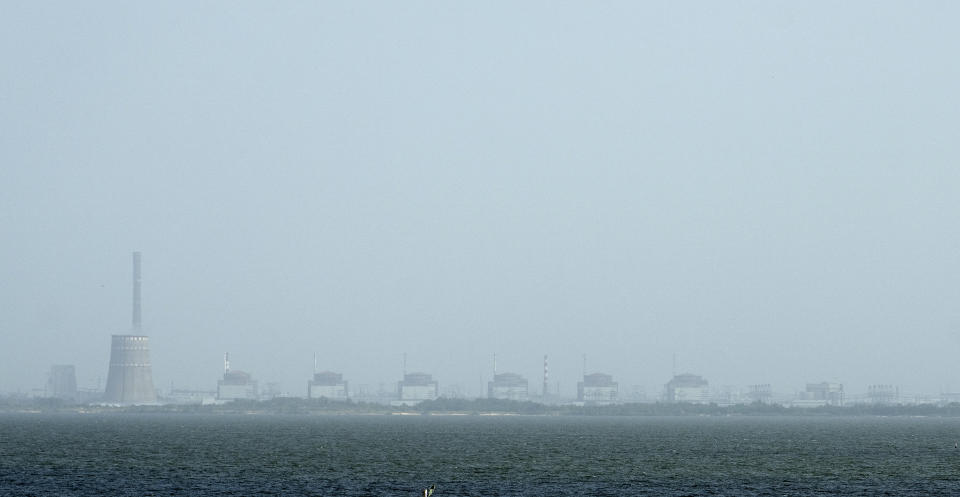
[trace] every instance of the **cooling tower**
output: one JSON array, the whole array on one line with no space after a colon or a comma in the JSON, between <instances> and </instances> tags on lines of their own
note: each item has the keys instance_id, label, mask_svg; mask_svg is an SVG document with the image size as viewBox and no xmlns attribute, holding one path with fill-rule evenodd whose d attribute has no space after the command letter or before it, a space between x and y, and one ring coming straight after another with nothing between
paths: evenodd
<instances>
[{"instance_id":1,"label":"cooling tower","mask_svg":"<svg viewBox=\"0 0 960 497\"><path fill-rule=\"evenodd\" d=\"M113 335L109 369L104 400L109 403L124 404L142 404L155 403L157 399L152 379L152 370L149 353L149 337L133 335Z\"/></svg>"},{"instance_id":2,"label":"cooling tower","mask_svg":"<svg viewBox=\"0 0 960 497\"><path fill-rule=\"evenodd\" d=\"M149 337L140 335L141 323L140 252L133 252L133 330L136 335L113 335L108 375L104 401L117 404L144 404L155 403L157 399L152 379L152 369L149 352Z\"/></svg>"}]
</instances>

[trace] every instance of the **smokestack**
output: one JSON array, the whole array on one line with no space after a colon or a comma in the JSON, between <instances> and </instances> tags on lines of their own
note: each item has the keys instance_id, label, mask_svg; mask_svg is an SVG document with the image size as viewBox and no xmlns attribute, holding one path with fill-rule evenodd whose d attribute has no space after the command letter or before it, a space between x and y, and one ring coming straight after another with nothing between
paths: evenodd
<instances>
[{"instance_id":1,"label":"smokestack","mask_svg":"<svg viewBox=\"0 0 960 497\"><path fill-rule=\"evenodd\" d=\"M141 330L141 253L137 251L133 253L133 299L132 328L134 333L139 334Z\"/></svg>"},{"instance_id":2,"label":"smokestack","mask_svg":"<svg viewBox=\"0 0 960 497\"><path fill-rule=\"evenodd\" d=\"M230 372L229 353L230 352L225 352L224 355L224 373L225 375Z\"/></svg>"}]
</instances>

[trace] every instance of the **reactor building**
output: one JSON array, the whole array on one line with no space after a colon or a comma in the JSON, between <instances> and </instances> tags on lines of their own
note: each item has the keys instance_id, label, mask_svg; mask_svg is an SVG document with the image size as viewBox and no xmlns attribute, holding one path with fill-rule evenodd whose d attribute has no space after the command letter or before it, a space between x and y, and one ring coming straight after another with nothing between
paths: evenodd
<instances>
[{"instance_id":1,"label":"reactor building","mask_svg":"<svg viewBox=\"0 0 960 497\"><path fill-rule=\"evenodd\" d=\"M700 403L704 404L709 403L710 399L709 385L707 380L697 375L685 373L674 376L665 386L665 397L667 402L676 403L682 402L693 403Z\"/></svg>"},{"instance_id":2,"label":"reactor building","mask_svg":"<svg viewBox=\"0 0 960 497\"><path fill-rule=\"evenodd\" d=\"M126 405L147 404L157 403L157 396L152 377L152 368L149 351L149 337L141 335L141 252L133 252L133 335L112 335L110 360L106 387L103 400L107 403Z\"/></svg>"},{"instance_id":3,"label":"reactor building","mask_svg":"<svg viewBox=\"0 0 960 497\"><path fill-rule=\"evenodd\" d=\"M242 400L258 400L259 396L257 382L251 378L251 375L243 371L230 369L229 353L224 353L224 371L223 378L217 382L217 400L223 401Z\"/></svg>"},{"instance_id":4,"label":"reactor building","mask_svg":"<svg viewBox=\"0 0 960 497\"><path fill-rule=\"evenodd\" d=\"M578 401L587 404L599 405L606 404L611 404L617 402L619 393L618 383L613 381L613 376L601 373L594 373L592 374L585 374L582 381L578 383Z\"/></svg>"},{"instance_id":5,"label":"reactor building","mask_svg":"<svg viewBox=\"0 0 960 497\"><path fill-rule=\"evenodd\" d=\"M308 381L308 387L307 396L312 399L321 398L344 401L349 398L348 383L343 379L343 374L327 371L314 373L313 379Z\"/></svg>"},{"instance_id":6,"label":"reactor building","mask_svg":"<svg viewBox=\"0 0 960 497\"><path fill-rule=\"evenodd\" d=\"M426 373L414 372L415 373L404 374L403 380L399 381L397 385L397 396L398 400L395 404L402 405L414 405L425 400L435 400L438 396L438 382L432 378L432 375Z\"/></svg>"},{"instance_id":7,"label":"reactor building","mask_svg":"<svg viewBox=\"0 0 960 497\"><path fill-rule=\"evenodd\" d=\"M528 388L528 380L518 374L512 373L501 373L494 375L493 381L488 382L488 398L495 399L502 399L522 401L528 400L529 393Z\"/></svg>"}]
</instances>

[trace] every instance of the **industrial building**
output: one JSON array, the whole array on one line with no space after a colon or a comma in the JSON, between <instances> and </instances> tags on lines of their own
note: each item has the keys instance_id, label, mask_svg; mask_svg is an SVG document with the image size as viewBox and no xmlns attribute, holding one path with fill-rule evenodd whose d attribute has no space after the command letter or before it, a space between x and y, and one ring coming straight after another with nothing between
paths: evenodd
<instances>
[{"instance_id":1,"label":"industrial building","mask_svg":"<svg viewBox=\"0 0 960 497\"><path fill-rule=\"evenodd\" d=\"M135 334L127 335L112 335L110 360L104 402L125 405L148 404L156 403L157 397L153 382L149 350L149 337L141 335L141 252L133 252L133 330Z\"/></svg>"},{"instance_id":2,"label":"industrial building","mask_svg":"<svg viewBox=\"0 0 960 497\"><path fill-rule=\"evenodd\" d=\"M697 375L686 373L674 376L665 386L665 401L673 403L680 403L680 402L705 404L710 402L710 394L708 381Z\"/></svg>"},{"instance_id":3,"label":"industrial building","mask_svg":"<svg viewBox=\"0 0 960 497\"><path fill-rule=\"evenodd\" d=\"M349 397L348 383L343 379L343 374L327 371L313 374L313 379L308 381L307 398L324 398L332 400L347 400Z\"/></svg>"},{"instance_id":4,"label":"industrial building","mask_svg":"<svg viewBox=\"0 0 960 497\"><path fill-rule=\"evenodd\" d=\"M843 406L845 401L843 385L839 383L829 382L823 382L819 383L807 383L805 391L799 393L798 398L791 402L791 406L798 407Z\"/></svg>"},{"instance_id":5,"label":"industrial building","mask_svg":"<svg viewBox=\"0 0 960 497\"><path fill-rule=\"evenodd\" d=\"M434 380L430 374L416 372L414 373L404 374L403 380L399 381L397 385L397 401L393 403L399 405L414 405L425 400L435 400L438 396L438 382Z\"/></svg>"},{"instance_id":6,"label":"industrial building","mask_svg":"<svg viewBox=\"0 0 960 497\"><path fill-rule=\"evenodd\" d=\"M619 390L618 383L613 381L612 375L600 373L594 373L592 374L585 374L582 381L578 383L578 401L583 403L596 405L609 404L617 402L619 397Z\"/></svg>"},{"instance_id":7,"label":"industrial building","mask_svg":"<svg viewBox=\"0 0 960 497\"><path fill-rule=\"evenodd\" d=\"M712 387L709 391L708 402L720 406L727 407L751 402L749 393L745 394L742 389L732 385L722 385L718 387Z\"/></svg>"},{"instance_id":8,"label":"industrial building","mask_svg":"<svg viewBox=\"0 0 960 497\"><path fill-rule=\"evenodd\" d=\"M749 386L749 391L747 395L751 403L771 404L773 395L772 389L770 384L757 384Z\"/></svg>"},{"instance_id":9,"label":"industrial building","mask_svg":"<svg viewBox=\"0 0 960 497\"><path fill-rule=\"evenodd\" d=\"M63 400L69 402L76 402L78 399L78 394L76 381L75 366L71 365L53 365L51 369L48 383L47 396Z\"/></svg>"},{"instance_id":10,"label":"industrial building","mask_svg":"<svg viewBox=\"0 0 960 497\"><path fill-rule=\"evenodd\" d=\"M488 382L487 397L493 399L504 399L522 401L528 400L529 393L528 388L528 381L519 374L511 373L503 373L499 374L495 374L493 381Z\"/></svg>"},{"instance_id":11,"label":"industrial building","mask_svg":"<svg viewBox=\"0 0 960 497\"><path fill-rule=\"evenodd\" d=\"M223 401L238 400L257 400L259 399L257 382L252 379L250 374L239 370L230 370L229 352L224 355L224 374L222 379L217 382L217 400Z\"/></svg>"},{"instance_id":12,"label":"industrial building","mask_svg":"<svg viewBox=\"0 0 960 497\"><path fill-rule=\"evenodd\" d=\"M887 384L878 384L876 385L869 385L868 388L867 399L868 403L876 405L895 405L900 403L900 396L899 387Z\"/></svg>"}]
</instances>

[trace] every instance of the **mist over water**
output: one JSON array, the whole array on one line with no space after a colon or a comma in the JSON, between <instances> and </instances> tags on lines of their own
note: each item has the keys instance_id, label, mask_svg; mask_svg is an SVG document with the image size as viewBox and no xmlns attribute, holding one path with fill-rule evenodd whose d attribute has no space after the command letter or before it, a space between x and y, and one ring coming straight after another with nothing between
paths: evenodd
<instances>
[{"instance_id":1,"label":"mist over water","mask_svg":"<svg viewBox=\"0 0 960 497\"><path fill-rule=\"evenodd\" d=\"M214 389L228 350L234 367L291 395L304 396L316 352L320 369L342 373L354 388L392 389L404 370L432 373L446 392L479 397L497 366L540 386L543 354L550 354L550 386L572 397L584 371L610 373L622 388L656 398L675 370L702 375L716 387L767 384L788 396L810 382L837 381L853 394L875 384L898 385L905 394L955 392L960 302L958 125L960 68L949 55L958 44L956 4L848 3L837 5L756 2L738 5L615 2L599 6L530 2L519 5L174 3L143 5L108 2L92 5L18 3L5 6L0 27L0 281L0 392L42 391L52 364L73 364L80 388L104 389L112 335L130 332L130 252L143 252L143 333L150 336L154 383L160 388Z\"/></svg>"}]
</instances>

